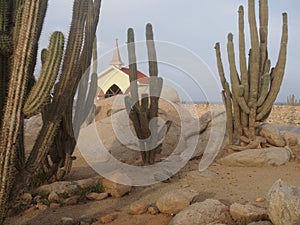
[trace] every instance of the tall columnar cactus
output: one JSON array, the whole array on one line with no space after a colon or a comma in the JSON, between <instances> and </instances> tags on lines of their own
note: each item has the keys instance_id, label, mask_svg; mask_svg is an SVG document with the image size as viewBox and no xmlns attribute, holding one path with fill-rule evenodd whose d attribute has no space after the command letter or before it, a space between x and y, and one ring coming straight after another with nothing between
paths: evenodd
<instances>
[{"instance_id":1,"label":"tall columnar cactus","mask_svg":"<svg viewBox=\"0 0 300 225\"><path fill-rule=\"evenodd\" d=\"M129 66L130 76L129 74L130 84L130 96L126 96L125 101L126 106L129 116L133 123L137 137L138 137L143 162L146 164L153 164L155 159L156 152L161 149L161 144L159 144L160 131L158 129L157 120L154 119L158 117L158 105L163 83L162 78L158 77L158 71L156 54L152 28L152 24L147 24L146 29L146 35L148 54L148 59L150 78L150 92L149 90L150 97L146 94L142 94L140 101L139 99L138 86L136 57L135 53L134 32L132 28L128 29L128 40L127 44L128 50Z\"/></svg>"},{"instance_id":2,"label":"tall columnar cactus","mask_svg":"<svg viewBox=\"0 0 300 225\"><path fill-rule=\"evenodd\" d=\"M72 104L76 89L81 77L89 66L92 55L92 48L99 17L101 0L74 0L73 14L71 26L66 48L64 52L64 38L62 33L56 31L51 37L49 47L42 52L42 67L39 79L31 89L34 82L33 74L35 67L38 48L38 42L42 29L47 7L48 0L18 0L14 1L0 0L0 101L0 119L1 123L0 150L0 225L4 221L8 206L8 198L14 185L14 192L28 186L31 178L45 165L46 156L50 153L60 155L60 163L52 162L50 170L57 171L65 162L67 153L72 153L75 146L61 145L58 151L55 141L57 137L64 136L67 131L63 128L63 118L68 116L72 117ZM43 125L28 159L25 158L24 149L22 145L23 135L23 116L30 116L42 111L43 117ZM60 81L55 85L53 99L50 99L50 92L58 76ZM71 108L71 115L68 114Z\"/></svg>"},{"instance_id":3,"label":"tall columnar cactus","mask_svg":"<svg viewBox=\"0 0 300 225\"><path fill-rule=\"evenodd\" d=\"M271 68L271 62L268 56L268 0L259 0L259 32L257 26L255 12L255 0L248 0L248 16L250 31L251 48L249 52L248 64L246 59L244 27L244 9L241 5L238 10L239 32L239 63L240 73L238 73L236 66L233 39L231 32L228 36L227 50L230 72L230 85L227 81L225 75L221 58L220 48L220 44L216 43L215 48L219 74L223 89L222 93L226 108L227 118L227 127L229 135L229 140L230 144L234 144L233 149L240 150L257 147L260 143L261 138L258 138L258 130L260 123L266 120L270 113L273 105L279 92L283 78L285 69L288 35L287 14L282 14L283 19L282 32L279 55L275 67Z\"/></svg>"},{"instance_id":4,"label":"tall columnar cactus","mask_svg":"<svg viewBox=\"0 0 300 225\"><path fill-rule=\"evenodd\" d=\"M300 98L298 101L295 97L295 95L291 95L287 97L287 105L292 106L300 106Z\"/></svg>"}]
</instances>

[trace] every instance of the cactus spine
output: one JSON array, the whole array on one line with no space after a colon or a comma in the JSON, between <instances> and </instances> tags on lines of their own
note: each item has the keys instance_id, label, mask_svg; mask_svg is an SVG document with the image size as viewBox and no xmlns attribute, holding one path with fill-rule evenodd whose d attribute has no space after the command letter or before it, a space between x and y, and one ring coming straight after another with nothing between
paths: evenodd
<instances>
[{"instance_id":1,"label":"cactus spine","mask_svg":"<svg viewBox=\"0 0 300 225\"><path fill-rule=\"evenodd\" d=\"M71 156L74 146L60 145L60 149L57 148L55 140L62 136L66 136L67 131L63 129L62 119L68 116L72 119L72 103L77 85L82 75L90 63L92 48L100 12L101 0L74 0L73 15L67 46L64 53L64 39L62 33L56 32L52 35L48 49L42 51L42 68L39 80L31 90L31 87L34 83L33 73L35 68L39 39L44 21L48 0L18 0L14 1L0 0L0 86L0 107L0 122L1 127L0 140L0 223L2 225L9 205L8 200L14 183L14 197L20 190L29 186L30 179L35 175L38 170L45 168L48 153L54 155L60 155L59 161L52 161L50 171L56 172ZM43 115L43 127L27 160L25 158L23 142L23 124L24 114L30 116L40 111ZM55 85L53 101L49 101L51 89L59 75L59 83ZM12 42L7 42L7 34ZM62 71L60 71L61 62L63 60Z\"/></svg>"},{"instance_id":2,"label":"cactus spine","mask_svg":"<svg viewBox=\"0 0 300 225\"><path fill-rule=\"evenodd\" d=\"M229 137L229 141L233 148L237 150L247 149L247 147L256 147L259 145L257 135L257 129L260 123L266 119L269 115L280 89L281 84L283 79L286 61L286 56L288 36L287 13L282 14L283 21L279 55L275 67L271 69L271 63L268 57L267 43L268 37L268 0L259 0L259 30L257 27L255 12L255 0L248 0L248 17L250 32L251 48L249 52L248 66L246 59L244 25L244 7L240 6L238 12L239 36L239 61L240 73L236 70L235 56L233 40L233 36L230 32L228 35L227 49L230 72L231 91L225 77L220 50L220 44L216 43L215 47L218 69L219 74L223 89L223 98L225 103L227 116L227 126ZM238 142L234 141L236 136ZM244 145L242 147L237 145Z\"/></svg>"},{"instance_id":3,"label":"cactus spine","mask_svg":"<svg viewBox=\"0 0 300 225\"><path fill-rule=\"evenodd\" d=\"M130 73L129 77L130 81L130 96L126 96L125 101L126 106L129 116L133 123L137 137L138 137L142 158L144 164L153 164L155 159L156 152L161 151L161 144L158 144L160 131L159 132L157 122L155 119L158 115L158 105L163 83L163 79L158 77L158 71L155 44L153 38L152 24L147 24L146 29L146 35L148 55L148 59L150 78L150 99L148 94L142 94L142 99L139 100L137 77L137 69L134 39L134 32L132 28L128 29L128 41L127 48L128 46L129 69ZM153 123L150 123L151 119Z\"/></svg>"}]
</instances>

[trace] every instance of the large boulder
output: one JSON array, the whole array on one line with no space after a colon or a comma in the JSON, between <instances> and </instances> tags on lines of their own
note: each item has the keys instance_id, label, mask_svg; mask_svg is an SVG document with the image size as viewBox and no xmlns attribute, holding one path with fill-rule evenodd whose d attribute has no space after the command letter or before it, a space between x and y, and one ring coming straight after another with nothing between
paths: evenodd
<instances>
[{"instance_id":1,"label":"large boulder","mask_svg":"<svg viewBox=\"0 0 300 225\"><path fill-rule=\"evenodd\" d=\"M225 224L230 225L234 224L230 215L229 208L218 200L210 199L205 200L205 201L193 204L179 213L173 218L169 224L170 225L192 225L190 224L196 225L221 224Z\"/></svg>"},{"instance_id":2,"label":"large boulder","mask_svg":"<svg viewBox=\"0 0 300 225\"><path fill-rule=\"evenodd\" d=\"M234 153L218 160L218 163L224 165L228 166L249 167L275 166L279 166L283 165L288 162L291 158L292 154L290 149L287 148L271 147L270 148L254 149L245 150L241 152Z\"/></svg>"},{"instance_id":3,"label":"large boulder","mask_svg":"<svg viewBox=\"0 0 300 225\"><path fill-rule=\"evenodd\" d=\"M270 190L268 194L269 205L268 210L268 214L271 220L274 225L300 225L300 188L298 187L291 186L281 180L277 180L273 185Z\"/></svg>"},{"instance_id":4,"label":"large boulder","mask_svg":"<svg viewBox=\"0 0 300 225\"><path fill-rule=\"evenodd\" d=\"M181 105L164 99L160 99L159 104L159 126L163 127L167 121L170 125L168 131L165 136L162 135L160 140L162 143L162 151L157 157L158 159L166 158L172 154L177 156L184 161L188 159L202 156L205 150L211 151L206 155L210 157L207 162L211 163L218 152L221 148L219 143L223 141L225 128L225 113L223 109L215 112L213 115L209 112L199 118L192 116L190 111ZM124 95L120 95L97 102L97 107L95 119L96 132L102 143L110 154L120 161L136 165L138 164L140 160L139 143L137 139L131 122L125 109L124 100ZM104 156L99 158L100 162L110 160ZM84 141L89 143L89 135L86 135ZM220 140L218 143L214 140Z\"/></svg>"}]
</instances>

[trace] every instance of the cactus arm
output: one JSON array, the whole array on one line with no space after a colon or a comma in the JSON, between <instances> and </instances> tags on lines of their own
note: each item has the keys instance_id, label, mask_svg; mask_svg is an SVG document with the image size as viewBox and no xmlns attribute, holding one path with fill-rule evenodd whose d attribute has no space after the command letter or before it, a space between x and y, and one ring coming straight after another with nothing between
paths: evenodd
<instances>
[{"instance_id":1,"label":"cactus arm","mask_svg":"<svg viewBox=\"0 0 300 225\"><path fill-rule=\"evenodd\" d=\"M9 0L0 0L0 26L1 34L9 33L10 14L12 10L11 5Z\"/></svg>"},{"instance_id":2,"label":"cactus arm","mask_svg":"<svg viewBox=\"0 0 300 225\"><path fill-rule=\"evenodd\" d=\"M129 70L130 88L131 92L130 90L131 97L133 101L134 107L137 112L141 110L140 109L138 97L137 75L137 68L135 51L134 36L134 32L132 28L130 28L129 27L127 36L128 42L127 49L128 47L129 65Z\"/></svg>"},{"instance_id":3,"label":"cactus arm","mask_svg":"<svg viewBox=\"0 0 300 225\"><path fill-rule=\"evenodd\" d=\"M242 95L245 101L245 103L247 103L249 98L249 81L247 69L246 53L245 46L244 21L244 10L243 6L240 6L238 12L238 20L239 40L239 56L240 66L241 82L243 89L243 95ZM243 111L242 110L241 120L242 126L245 127L248 125L249 117L247 112Z\"/></svg>"},{"instance_id":4,"label":"cactus arm","mask_svg":"<svg viewBox=\"0 0 300 225\"><path fill-rule=\"evenodd\" d=\"M25 115L29 116L41 111L42 108L45 103L56 80L59 70L63 54L64 46L64 35L60 32L54 32L50 40L49 48L46 60L43 64L42 70L39 78L37 82L33 87L25 103L23 111Z\"/></svg>"},{"instance_id":5,"label":"cactus arm","mask_svg":"<svg viewBox=\"0 0 300 225\"><path fill-rule=\"evenodd\" d=\"M92 69L92 73L97 73L98 67L98 60L97 45L97 37L94 38L93 47L93 51L92 56L93 54L92 58L93 56Z\"/></svg>"},{"instance_id":6,"label":"cactus arm","mask_svg":"<svg viewBox=\"0 0 300 225\"><path fill-rule=\"evenodd\" d=\"M78 67L79 57L81 51L83 39L84 31L84 27L87 11L88 1L75 0L73 8L72 20L68 38L66 50L60 80L55 90L56 93L54 97L54 101L59 101L59 99L63 95L63 91L69 84L71 78L74 74Z\"/></svg>"},{"instance_id":7,"label":"cactus arm","mask_svg":"<svg viewBox=\"0 0 300 225\"><path fill-rule=\"evenodd\" d=\"M252 63L249 65L253 67L250 70L250 86L252 94L256 95L255 94L257 91L259 76L259 44L257 27L255 13L255 7L254 0L249 0L248 3L248 14L250 31L251 45L252 55L251 53L252 59Z\"/></svg>"},{"instance_id":8,"label":"cactus arm","mask_svg":"<svg viewBox=\"0 0 300 225\"><path fill-rule=\"evenodd\" d=\"M82 77L79 86L78 98L76 103L76 107L81 107L78 113L77 109L76 109L74 119L79 126L78 127L74 127L74 135L76 140L77 138L79 133L79 127L93 110L95 95L96 97L97 87L97 70L98 64L97 59L98 61L97 48L97 40L96 35L94 38L92 52L92 72L89 90L86 98L87 88L87 84L88 86L87 80L88 76L86 74L90 72L90 68L87 69L85 73L84 77ZM81 118L78 122L78 114L79 114ZM83 55L89 55L88 51ZM81 99L85 99L83 100L87 102L82 102ZM86 46L90 44L86 42ZM88 16L89 21L91 16ZM89 14L91 10L89 7ZM84 84L86 86L81 86ZM81 89L83 89L83 93ZM82 66L85 67L85 65Z\"/></svg>"},{"instance_id":9,"label":"cactus arm","mask_svg":"<svg viewBox=\"0 0 300 225\"><path fill-rule=\"evenodd\" d=\"M265 64L267 60L267 54L268 28L268 0L260 0L259 3L259 12L260 30L259 29L260 37L260 74L262 75L267 72L265 70L264 72L265 66Z\"/></svg>"},{"instance_id":10,"label":"cactus arm","mask_svg":"<svg viewBox=\"0 0 300 225\"><path fill-rule=\"evenodd\" d=\"M255 101L257 97L258 91L259 71L259 45L257 28L255 16L255 7L254 0L249 0L248 3L248 14L250 31L251 45L251 53L250 58L251 56L250 63L250 89L251 95L250 93L251 102L254 103L253 100Z\"/></svg>"},{"instance_id":11,"label":"cactus arm","mask_svg":"<svg viewBox=\"0 0 300 225\"><path fill-rule=\"evenodd\" d=\"M130 92L130 96L128 96L126 101L125 102L130 110L129 116L133 123L138 139L139 139L141 140L147 138L143 136L142 127L140 119L140 115L141 109L138 97L137 75L137 68L135 51L134 34L134 30L131 28L129 28L127 34L127 47L128 51L129 67ZM143 150L145 149L144 145L145 144L140 141L140 145L142 152L142 157L145 154ZM143 106L144 108L145 106L145 102Z\"/></svg>"},{"instance_id":12,"label":"cactus arm","mask_svg":"<svg viewBox=\"0 0 300 225\"><path fill-rule=\"evenodd\" d=\"M163 79L158 76L158 71L157 60L153 31L152 26L149 22L146 26L146 36L148 56L148 60L150 79L150 101L149 116L149 120L150 120L158 116L159 100L161 94L163 83ZM150 145L148 149L152 149L147 153L148 155L148 162L153 165L155 158L155 154L160 151L161 146L157 146L159 137L158 136L158 126L157 121L152 121L150 129L151 131L151 137L149 145Z\"/></svg>"},{"instance_id":13,"label":"cactus arm","mask_svg":"<svg viewBox=\"0 0 300 225\"><path fill-rule=\"evenodd\" d=\"M49 122L45 124L44 124L39 134L37 140L39 141L35 142L34 149L38 147L39 151L31 151L35 154L30 154L29 158L26 163L26 171L30 173L34 173L35 172L37 167L40 165L39 162L43 161L43 160L48 152L43 150L43 149L47 149L51 146L48 145L53 142L55 135L54 135L56 131L58 128L58 124L55 122ZM39 138L39 137L43 137L44 138Z\"/></svg>"},{"instance_id":14,"label":"cactus arm","mask_svg":"<svg viewBox=\"0 0 300 225\"><path fill-rule=\"evenodd\" d=\"M11 9L9 3L11 1L5 0L0 0L0 125L1 127L4 110L4 107L6 103L7 92L9 75L9 70L10 60L9 56L12 54L13 46L11 46L11 40L9 26L9 19L10 15L9 14Z\"/></svg>"},{"instance_id":15,"label":"cactus arm","mask_svg":"<svg viewBox=\"0 0 300 225\"><path fill-rule=\"evenodd\" d=\"M85 104L86 110L83 112L85 112L83 116L83 120L85 120L89 113L94 103L95 95L96 97L97 87L97 73L93 73L91 77L90 85L89 90L87 94L86 102Z\"/></svg>"},{"instance_id":16,"label":"cactus arm","mask_svg":"<svg viewBox=\"0 0 300 225\"><path fill-rule=\"evenodd\" d=\"M13 43L11 39L11 36L9 35L1 34L0 37L0 51L2 55L6 56L10 56L12 54L13 50Z\"/></svg>"},{"instance_id":17,"label":"cactus arm","mask_svg":"<svg viewBox=\"0 0 300 225\"><path fill-rule=\"evenodd\" d=\"M259 54L260 56L259 47L258 34L255 13L255 7L254 0L249 0L248 3L248 16L250 31L251 44L250 65L250 92L248 104L250 109L249 118L249 131L250 139L254 141L255 135L255 129L256 115L257 105L259 82L260 78L259 73Z\"/></svg>"},{"instance_id":18,"label":"cactus arm","mask_svg":"<svg viewBox=\"0 0 300 225\"><path fill-rule=\"evenodd\" d=\"M282 82L285 69L286 59L287 49L288 35L287 14L285 13L284 12L282 16L283 18L282 33L280 49L278 59L275 67L271 74L272 79L273 78L270 89L268 97L267 97L265 102L258 110L257 120L259 120L263 118L271 109L274 102L279 92L280 88Z\"/></svg>"},{"instance_id":19,"label":"cactus arm","mask_svg":"<svg viewBox=\"0 0 300 225\"><path fill-rule=\"evenodd\" d=\"M229 138L229 143L232 144L233 144L233 118L231 96L231 94L228 82L226 81L224 69L221 57L220 46L219 42L218 44L217 42L215 45L215 50L216 54L218 71L223 89L222 94L226 109L227 127Z\"/></svg>"},{"instance_id":20,"label":"cactus arm","mask_svg":"<svg viewBox=\"0 0 300 225\"><path fill-rule=\"evenodd\" d=\"M161 92L162 84L157 78L158 74L157 58L155 48L152 26L151 24L147 24L146 27L146 39L147 43L148 59L149 68L150 80L150 111L149 109L150 116L150 120L155 117L157 117L158 111L158 100Z\"/></svg>"},{"instance_id":21,"label":"cactus arm","mask_svg":"<svg viewBox=\"0 0 300 225\"><path fill-rule=\"evenodd\" d=\"M248 80L247 65L245 52L245 44L244 25L244 10L243 6L240 6L239 9L239 52L240 67L241 77L241 82L244 87L244 97L246 101L248 101L249 95L249 87Z\"/></svg>"},{"instance_id":22,"label":"cactus arm","mask_svg":"<svg viewBox=\"0 0 300 225\"><path fill-rule=\"evenodd\" d=\"M7 92L9 76L9 64L10 60L7 58L1 55L0 56L0 126L2 125L2 121L4 109L6 102Z\"/></svg>"},{"instance_id":23,"label":"cactus arm","mask_svg":"<svg viewBox=\"0 0 300 225\"><path fill-rule=\"evenodd\" d=\"M7 0L0 0L0 54L1 54L8 57L9 56L12 54L13 50L13 45L12 38L10 32L10 28L9 24L11 23L10 18L11 10L12 12L11 2Z\"/></svg>"},{"instance_id":24,"label":"cactus arm","mask_svg":"<svg viewBox=\"0 0 300 225\"><path fill-rule=\"evenodd\" d=\"M148 106L149 102L148 98L148 94L142 94L141 105L141 111L139 115L141 129L142 139L144 139L148 138L151 134L149 128L148 111Z\"/></svg>"},{"instance_id":25,"label":"cactus arm","mask_svg":"<svg viewBox=\"0 0 300 225\"><path fill-rule=\"evenodd\" d=\"M249 114L250 111L248 106L243 96L239 96L240 78L239 80L238 74L236 68L234 51L233 40L233 35L230 33L228 36L228 42L227 46L228 52L228 58L230 66L230 74L232 90L233 97L236 99L236 103L241 107L242 111L248 114Z\"/></svg>"},{"instance_id":26,"label":"cactus arm","mask_svg":"<svg viewBox=\"0 0 300 225\"><path fill-rule=\"evenodd\" d=\"M269 92L270 80L270 75L271 74L267 73L262 76L262 83L261 92L259 98L257 102L257 106L259 107L264 103L267 96Z\"/></svg>"}]
</instances>

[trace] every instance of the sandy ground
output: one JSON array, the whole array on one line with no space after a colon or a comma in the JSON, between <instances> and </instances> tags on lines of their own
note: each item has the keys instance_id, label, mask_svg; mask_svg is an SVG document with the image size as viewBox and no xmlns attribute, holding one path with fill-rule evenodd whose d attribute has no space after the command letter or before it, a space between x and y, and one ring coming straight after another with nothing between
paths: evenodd
<instances>
[{"instance_id":1,"label":"sandy ground","mask_svg":"<svg viewBox=\"0 0 300 225\"><path fill-rule=\"evenodd\" d=\"M129 205L134 202L139 201L144 201L150 204L154 203L162 194L172 190L187 188L196 190L200 193L198 201L210 198L217 199L228 205L235 202L242 203L250 203L264 207L268 206L266 201L259 203L254 200L260 197L265 198L268 191L272 185L276 180L281 179L292 185L300 186L300 165L299 161L293 161L283 166L277 167L266 167L258 168L248 167L240 168L222 166L214 163L205 171L201 173L198 171L198 167L200 159L196 159L191 161L177 174L165 183L159 183L145 187L134 187L132 191L127 195L119 199L110 198L100 201L87 201L71 206L65 206L55 209L48 209L44 211L39 210L29 213L24 213L7 219L6 224L17 225L41 225L39 224L52 225L59 224L61 217L71 217L75 219L86 218L99 218L104 215L111 214L117 215L117 219L109 224L114 225L141 225L145 224L162 225L167 225L172 217L164 214L153 215L145 214L137 216L129 215ZM300 127L300 107L280 107L275 106L273 112L269 118L269 122L294 129ZM71 173L67 178L69 180L75 180L90 177L97 175L87 164L78 151L76 151L77 160L75 160ZM198 105L192 109L196 109L195 116L201 115L209 109L204 105Z\"/></svg>"}]
</instances>

